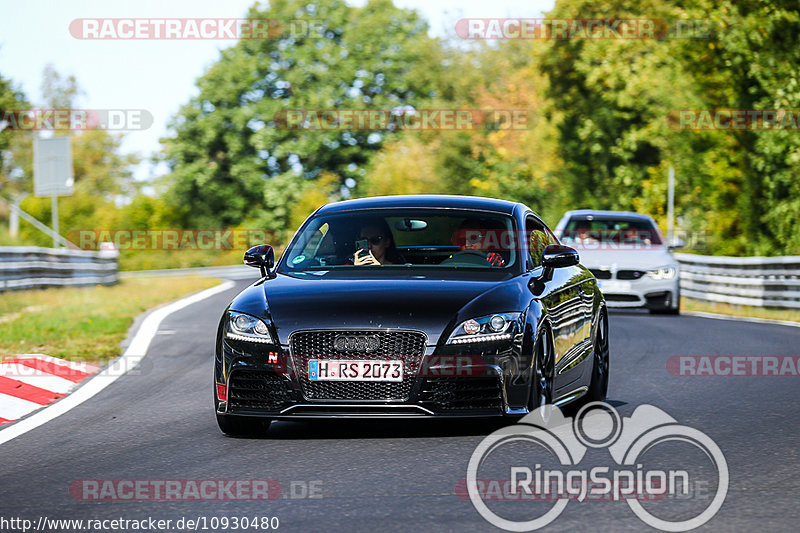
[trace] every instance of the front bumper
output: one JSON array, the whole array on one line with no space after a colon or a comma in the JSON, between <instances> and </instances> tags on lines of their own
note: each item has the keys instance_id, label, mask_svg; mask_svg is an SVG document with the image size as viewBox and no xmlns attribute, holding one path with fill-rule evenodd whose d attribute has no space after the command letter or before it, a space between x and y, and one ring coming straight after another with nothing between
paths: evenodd
<instances>
[{"instance_id":1,"label":"front bumper","mask_svg":"<svg viewBox=\"0 0 800 533\"><path fill-rule=\"evenodd\" d=\"M509 407L505 386L511 378L510 372L518 366L507 364L515 352L514 343L506 342L506 348L488 347L480 351L472 351L464 346L437 351L435 346L424 347L424 354L411 356L406 359L406 368L410 370L400 382L328 381L308 381L306 358L292 356L288 346L256 346L226 341L221 342L222 358L216 358L215 383L226 383L226 400L217 402L217 414L225 415L264 417L273 419L352 418L488 417L518 414L518 410Z\"/></svg>"},{"instance_id":2,"label":"front bumper","mask_svg":"<svg viewBox=\"0 0 800 533\"><path fill-rule=\"evenodd\" d=\"M408 418L431 417L500 416L505 413L502 395L501 377L497 374L476 378L415 378L408 398L402 401L390 400L308 400L299 392L290 379L265 371L256 372L239 370L233 372L228 389L228 402L218 407L218 413L248 416L260 416L277 419L342 418ZM248 375L250 387L242 387L241 375Z\"/></svg>"},{"instance_id":3,"label":"front bumper","mask_svg":"<svg viewBox=\"0 0 800 533\"><path fill-rule=\"evenodd\" d=\"M616 280L598 280L598 284L609 308L636 308L659 309L676 309L679 304L679 282L677 276L673 279L667 280L653 280L645 276L641 279L624 281Z\"/></svg>"}]
</instances>

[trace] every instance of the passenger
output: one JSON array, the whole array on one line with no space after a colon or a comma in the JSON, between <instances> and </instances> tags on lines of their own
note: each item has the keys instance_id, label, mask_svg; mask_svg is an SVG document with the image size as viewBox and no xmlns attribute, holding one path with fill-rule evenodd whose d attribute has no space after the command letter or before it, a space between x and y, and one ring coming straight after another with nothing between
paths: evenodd
<instances>
[{"instance_id":1,"label":"passenger","mask_svg":"<svg viewBox=\"0 0 800 533\"><path fill-rule=\"evenodd\" d=\"M460 251L450 256L447 261L451 259L455 260L464 259L470 255L476 255L482 257L490 266L497 267L504 267L506 262L499 252L488 250L488 242L487 237L490 231L499 233L502 230L491 228L497 225L476 220L466 219L459 227L453 237L453 242L460 247ZM500 242L499 235L495 241Z\"/></svg>"}]
</instances>

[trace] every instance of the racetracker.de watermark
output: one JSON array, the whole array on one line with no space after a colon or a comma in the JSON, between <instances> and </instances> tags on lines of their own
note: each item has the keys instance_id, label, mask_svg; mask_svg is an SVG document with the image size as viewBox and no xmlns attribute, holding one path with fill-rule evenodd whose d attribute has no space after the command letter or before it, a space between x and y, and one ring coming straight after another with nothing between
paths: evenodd
<instances>
[{"instance_id":1,"label":"racetracker.de watermark","mask_svg":"<svg viewBox=\"0 0 800 533\"><path fill-rule=\"evenodd\" d=\"M83 250L100 250L102 243L113 243L117 250L242 250L258 244L275 240L272 232L256 229L205 229L201 230L185 229L161 229L147 230L125 229L84 229L68 231L67 239Z\"/></svg>"},{"instance_id":2,"label":"racetracker.de watermark","mask_svg":"<svg viewBox=\"0 0 800 533\"><path fill-rule=\"evenodd\" d=\"M280 499L318 499L323 497L323 480L292 480L285 484L272 479L78 479L69 484L69 494L73 499L83 501L155 501L164 502L187 501L215 501L228 500L251 501L264 501Z\"/></svg>"},{"instance_id":3,"label":"racetracker.de watermark","mask_svg":"<svg viewBox=\"0 0 800 533\"><path fill-rule=\"evenodd\" d=\"M225 18L78 18L70 22L69 31L73 38L84 40L262 40L275 39L283 34L284 29L280 21L273 19Z\"/></svg>"},{"instance_id":4,"label":"racetracker.de watermark","mask_svg":"<svg viewBox=\"0 0 800 533\"><path fill-rule=\"evenodd\" d=\"M533 128L538 116L529 110L521 109L497 110L460 109L419 109L395 108L393 109L292 109L277 111L272 120L273 126L279 129L318 131L375 131L420 130L461 131L466 130L527 130Z\"/></svg>"},{"instance_id":5,"label":"racetracker.de watermark","mask_svg":"<svg viewBox=\"0 0 800 533\"><path fill-rule=\"evenodd\" d=\"M88 130L133 131L145 130L151 127L154 121L153 116L149 111L142 109L4 109L0 110L0 131L84 131Z\"/></svg>"},{"instance_id":6,"label":"racetracker.de watermark","mask_svg":"<svg viewBox=\"0 0 800 533\"><path fill-rule=\"evenodd\" d=\"M385 376L393 369L385 364L408 359L406 355L384 355L378 358L362 359L357 356L349 356L333 360L328 356L305 356L300 364L292 364L288 353L276 351L269 351L259 355L270 366L274 372L291 377L309 378L309 373L314 372L319 373L323 365L327 365L325 369L326 379L340 380L345 379L348 372L355 373L356 369L353 365L363 364L375 366L371 373L377 377L383 371ZM445 377L472 378L495 377L494 369L482 356L462 354L426 356L419 364L408 362L407 371L415 376L436 378ZM236 339L225 338L227 342L236 342ZM317 363L313 366L308 363L312 361Z\"/></svg>"},{"instance_id":7,"label":"racetracker.de watermark","mask_svg":"<svg viewBox=\"0 0 800 533\"><path fill-rule=\"evenodd\" d=\"M476 483L481 499L485 501L555 501L566 498L570 501L618 501L632 499L643 501L665 500L669 498L684 500L690 499L705 500L710 498L708 481L695 479L693 484L688 483L689 474L684 470L661 471L649 470L645 473L640 464L633 470L612 470L607 467L597 467L587 470L572 470L565 476L562 471L523 467L512 472L512 479L478 479ZM470 500L466 479L459 481L455 488L455 495L466 501Z\"/></svg>"},{"instance_id":8,"label":"racetracker.de watermark","mask_svg":"<svg viewBox=\"0 0 800 533\"><path fill-rule=\"evenodd\" d=\"M631 19L604 19L584 18L568 19L546 18L465 18L458 21L455 27L456 34L462 39L471 40L591 40L696 39L710 39L713 34L713 26L710 20L667 20L655 18Z\"/></svg>"},{"instance_id":9,"label":"racetracker.de watermark","mask_svg":"<svg viewBox=\"0 0 800 533\"><path fill-rule=\"evenodd\" d=\"M694 356L684 355L671 357L667 360L666 368L670 375L684 377L800 377L800 355L760 355L756 356L734 355L704 355Z\"/></svg>"},{"instance_id":10,"label":"racetracker.de watermark","mask_svg":"<svg viewBox=\"0 0 800 533\"><path fill-rule=\"evenodd\" d=\"M729 131L800 131L800 109L768 109L764 110L752 109L683 109L670 111L667 116L667 123L672 129L694 131L724 130Z\"/></svg>"}]
</instances>

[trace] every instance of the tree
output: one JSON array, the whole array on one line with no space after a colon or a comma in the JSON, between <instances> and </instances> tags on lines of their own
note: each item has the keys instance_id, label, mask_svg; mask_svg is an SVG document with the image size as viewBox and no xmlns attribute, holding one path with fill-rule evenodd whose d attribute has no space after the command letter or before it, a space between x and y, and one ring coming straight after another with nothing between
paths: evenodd
<instances>
[{"instance_id":1,"label":"tree","mask_svg":"<svg viewBox=\"0 0 800 533\"><path fill-rule=\"evenodd\" d=\"M372 0L362 7L350 7L342 0L322 0L312 3L299 0L278 0L266 8L252 7L248 17L280 20L284 31L274 39L243 40L223 52L220 58L197 83L201 93L182 108L172 124L176 136L164 140L166 159L172 169L169 199L183 214L183 224L199 226L230 226L249 219L271 220L277 231L288 226L288 210L277 205L280 214L262 212L262 205L274 202L276 189L303 189L306 180L316 180L324 171L336 175L340 186L363 178L366 164L392 132L345 130L308 131L285 128L281 118L288 110L355 109L387 109L405 106L422 107L443 88L443 50L438 41L427 36L427 24L413 11L394 8L390 0ZM305 32L297 31L305 26L312 28Z\"/></svg>"},{"instance_id":2,"label":"tree","mask_svg":"<svg viewBox=\"0 0 800 533\"><path fill-rule=\"evenodd\" d=\"M436 138L424 143L418 135L409 134L384 143L383 149L372 158L366 177L362 182L359 191L363 196L375 196L401 194L447 193L453 191L447 189L437 167L437 155L440 138Z\"/></svg>"},{"instance_id":3,"label":"tree","mask_svg":"<svg viewBox=\"0 0 800 533\"><path fill-rule=\"evenodd\" d=\"M800 31L800 18L795 3L772 0L673 2L589 2L582 0L561 0L549 16L555 18L647 19L660 18L672 24L679 20L705 20L710 33L694 39L596 40L569 40L548 42L543 48L540 63L549 80L548 100L563 114L558 123L558 151L563 161L562 180L579 207L644 210L664 222L667 168L674 165L678 179L676 203L687 229L705 233L710 252L725 254L800 254L800 184L796 171L800 148L795 131L691 131L668 128L667 116L681 109L797 109L800 105L800 87L797 76L800 52L793 42Z\"/></svg>"},{"instance_id":4,"label":"tree","mask_svg":"<svg viewBox=\"0 0 800 533\"><path fill-rule=\"evenodd\" d=\"M56 135L71 135L74 181L74 195L59 199L60 230L65 235L72 229L109 228L120 227L125 216L117 207L117 201L122 198L131 198L136 191L131 168L140 161L137 155L121 153L122 135L98 129L74 132L55 132ZM51 65L47 65L43 72L42 91L43 107L51 109L75 109L83 92L74 76L63 76ZM18 131L7 158L14 166L17 177L16 186L20 192L33 193L32 145L34 137L40 133ZM51 214L50 199L29 196L21 203L24 209L40 220L49 222ZM21 228L23 237L43 245L49 245L50 239L24 224Z\"/></svg>"},{"instance_id":5,"label":"tree","mask_svg":"<svg viewBox=\"0 0 800 533\"><path fill-rule=\"evenodd\" d=\"M20 138L24 133L8 129L4 125L0 130L0 193L7 198L15 196L25 189L25 183L26 169L14 155L21 149ZM12 82L0 75L0 110L15 110L24 109L28 106L24 94L13 86ZM30 166L28 164L27 168L29 173Z\"/></svg>"},{"instance_id":6,"label":"tree","mask_svg":"<svg viewBox=\"0 0 800 533\"><path fill-rule=\"evenodd\" d=\"M718 2L700 1L693 11L694 16L711 18L717 22L720 28L714 41L697 53L684 55L689 68L697 73L698 89L707 108L719 108L775 110L796 110L800 108L800 51L796 44L800 31L800 15L796 2L777 0L727 1ZM800 141L797 126L786 130L736 130L721 132L719 158L727 171L724 179L717 178L714 184L728 193L717 195L711 212L724 213L727 224L721 229L720 252L741 254L800 254L800 181L797 170L800 159Z\"/></svg>"}]
</instances>

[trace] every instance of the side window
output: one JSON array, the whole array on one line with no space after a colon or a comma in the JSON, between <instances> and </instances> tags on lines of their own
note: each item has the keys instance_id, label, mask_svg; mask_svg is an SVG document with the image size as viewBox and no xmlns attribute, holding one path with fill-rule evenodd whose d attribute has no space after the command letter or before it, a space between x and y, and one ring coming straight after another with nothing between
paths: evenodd
<instances>
[{"instance_id":1,"label":"side window","mask_svg":"<svg viewBox=\"0 0 800 533\"><path fill-rule=\"evenodd\" d=\"M528 240L530 259L534 268L542 265L543 254L545 247L556 242L555 238L551 234L545 226L532 217L528 217L526 221L526 235Z\"/></svg>"}]
</instances>

